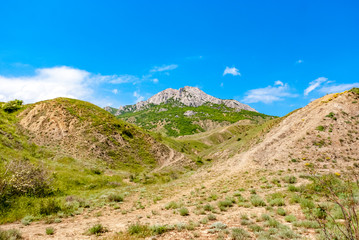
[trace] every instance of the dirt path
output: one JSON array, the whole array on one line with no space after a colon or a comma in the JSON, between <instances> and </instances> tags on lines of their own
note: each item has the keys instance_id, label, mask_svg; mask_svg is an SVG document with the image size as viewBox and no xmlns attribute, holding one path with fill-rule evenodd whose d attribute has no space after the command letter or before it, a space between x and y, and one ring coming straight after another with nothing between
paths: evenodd
<instances>
[{"instance_id":1,"label":"dirt path","mask_svg":"<svg viewBox=\"0 0 359 240\"><path fill-rule=\"evenodd\" d=\"M177 214L173 215L173 210L167 210L163 209L164 205L171 201L176 201L186 195L190 195L191 191L202 186L209 188L215 183L229 178L245 168L245 161L237 157L223 163L219 162L215 163L211 168L204 169L184 180L181 180L177 183L173 183L173 185L181 185L182 187L171 186L167 193L168 196L157 203L143 209L131 211L131 207L132 203L138 201L138 196L132 196L131 199L126 199L126 204L121 205L120 209L116 210L108 206L103 208L94 210L90 213L87 211L80 215L64 219L59 223L46 224L43 222L35 222L27 226L17 223L2 225L1 229L10 229L14 228L18 229L22 232L25 239L95 239L95 237L84 234L92 225L100 223L110 231L105 235L110 235L116 232L125 231L129 224L139 222L152 224L168 224L185 223L189 221L198 221L204 216L198 216L194 214L184 217ZM53 227L55 230L55 234L49 237L45 232L47 227ZM181 161L180 156L175 161ZM124 215L124 211L130 211ZM227 217L223 215L223 220Z\"/></svg>"}]
</instances>

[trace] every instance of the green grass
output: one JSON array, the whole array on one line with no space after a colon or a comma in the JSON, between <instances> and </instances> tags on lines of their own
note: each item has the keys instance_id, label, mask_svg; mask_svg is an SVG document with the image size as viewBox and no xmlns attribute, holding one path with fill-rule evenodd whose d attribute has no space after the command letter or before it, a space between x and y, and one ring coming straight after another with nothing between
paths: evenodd
<instances>
[{"instance_id":1,"label":"green grass","mask_svg":"<svg viewBox=\"0 0 359 240\"><path fill-rule=\"evenodd\" d=\"M96 224L94 225L90 228L88 229L88 233L92 235L99 235L108 231L102 224Z\"/></svg>"}]
</instances>

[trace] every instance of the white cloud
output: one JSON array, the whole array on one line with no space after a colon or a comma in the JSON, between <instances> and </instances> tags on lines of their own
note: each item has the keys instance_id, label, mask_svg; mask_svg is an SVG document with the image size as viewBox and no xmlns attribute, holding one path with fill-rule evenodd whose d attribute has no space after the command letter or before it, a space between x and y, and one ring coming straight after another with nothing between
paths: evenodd
<instances>
[{"instance_id":1,"label":"white cloud","mask_svg":"<svg viewBox=\"0 0 359 240\"><path fill-rule=\"evenodd\" d=\"M179 66L176 64L169 64L171 65L155 66L152 70L151 68L150 72L160 72L173 70L177 68Z\"/></svg>"},{"instance_id":2,"label":"white cloud","mask_svg":"<svg viewBox=\"0 0 359 240\"><path fill-rule=\"evenodd\" d=\"M282 86L285 84L279 80L278 80L276 81L275 81L274 85L278 85Z\"/></svg>"},{"instance_id":3,"label":"white cloud","mask_svg":"<svg viewBox=\"0 0 359 240\"><path fill-rule=\"evenodd\" d=\"M0 76L0 101L8 101L14 99L20 99L25 101L25 103L29 103L53 98L60 97L80 98L84 98L88 96L92 93L92 89L88 85L91 79L91 75L89 72L64 66L60 67L46 68L37 69L34 76L16 77L10 77Z\"/></svg>"},{"instance_id":4,"label":"white cloud","mask_svg":"<svg viewBox=\"0 0 359 240\"><path fill-rule=\"evenodd\" d=\"M300 64L303 63L303 60L300 59L296 61L296 64Z\"/></svg>"},{"instance_id":5,"label":"white cloud","mask_svg":"<svg viewBox=\"0 0 359 240\"><path fill-rule=\"evenodd\" d=\"M36 69L34 75L15 77L0 76L0 101L7 101L15 99L19 99L24 100L25 103L30 103L60 97L65 97L90 100L97 103L101 99L95 99L93 96L98 85L104 83L125 83L138 80L139 79L131 75L109 75L93 74L87 71L65 66L59 66L61 67L43 68ZM115 94L117 94L119 90L115 89L111 91Z\"/></svg>"},{"instance_id":6,"label":"white cloud","mask_svg":"<svg viewBox=\"0 0 359 240\"><path fill-rule=\"evenodd\" d=\"M346 90L348 90L354 87L359 87L359 83L353 83L351 84L342 84L330 86L327 86L323 87L320 89L318 90L322 93L328 94L331 93L337 93L342 92Z\"/></svg>"},{"instance_id":7,"label":"white cloud","mask_svg":"<svg viewBox=\"0 0 359 240\"><path fill-rule=\"evenodd\" d=\"M246 95L242 101L246 103L253 103L262 102L267 104L271 103L275 101L281 101L285 99L283 98L290 97L297 97L297 95L295 94L290 93L290 89L288 85L286 84L282 84L284 85L274 86L270 86L263 88L254 89L247 91L245 95Z\"/></svg>"},{"instance_id":8,"label":"white cloud","mask_svg":"<svg viewBox=\"0 0 359 240\"><path fill-rule=\"evenodd\" d=\"M156 77L154 80L153 78L153 83L158 83L159 81Z\"/></svg>"},{"instance_id":9,"label":"white cloud","mask_svg":"<svg viewBox=\"0 0 359 240\"><path fill-rule=\"evenodd\" d=\"M324 77L320 77L314 80L315 81L310 82L308 87L304 90L304 95L307 96L310 92L319 87L322 83L327 81L328 79Z\"/></svg>"},{"instance_id":10,"label":"white cloud","mask_svg":"<svg viewBox=\"0 0 359 240\"><path fill-rule=\"evenodd\" d=\"M241 75L238 69L234 67L232 68L226 67L223 73L223 77L224 76L228 74L230 74L234 76L239 76Z\"/></svg>"},{"instance_id":11,"label":"white cloud","mask_svg":"<svg viewBox=\"0 0 359 240\"><path fill-rule=\"evenodd\" d=\"M142 95L141 96L139 92L135 91L134 90L133 96L136 97L136 103L137 103L144 100L144 97Z\"/></svg>"}]
</instances>

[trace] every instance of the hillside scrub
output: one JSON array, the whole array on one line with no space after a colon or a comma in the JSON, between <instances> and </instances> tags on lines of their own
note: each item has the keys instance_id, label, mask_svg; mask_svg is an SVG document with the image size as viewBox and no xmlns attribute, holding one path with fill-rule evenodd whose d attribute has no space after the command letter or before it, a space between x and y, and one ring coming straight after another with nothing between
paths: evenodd
<instances>
[{"instance_id":1,"label":"hillside scrub","mask_svg":"<svg viewBox=\"0 0 359 240\"><path fill-rule=\"evenodd\" d=\"M247 119L252 120L255 122L260 122L264 120L274 118L264 114L246 110L237 111L222 104L207 104L197 107L193 107L187 106L179 102L174 101L169 103L165 103L158 105L151 104L144 110L128 112L120 114L118 118L128 121L130 119L135 119L134 123L148 130L154 130L158 124L163 122L164 128L168 136L174 136L174 137L186 135L192 135L192 134L206 131L198 124L194 122L198 121L209 120L216 122L222 122L233 123L238 121ZM184 116L187 111L195 112L195 114L191 116ZM161 111L161 109L166 109L166 111Z\"/></svg>"}]
</instances>

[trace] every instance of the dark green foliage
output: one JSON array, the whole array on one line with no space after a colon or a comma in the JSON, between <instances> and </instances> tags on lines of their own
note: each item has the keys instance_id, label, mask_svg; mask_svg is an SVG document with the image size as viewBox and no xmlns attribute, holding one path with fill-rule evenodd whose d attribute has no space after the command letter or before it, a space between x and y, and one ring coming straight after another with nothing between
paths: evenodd
<instances>
[{"instance_id":1,"label":"dark green foliage","mask_svg":"<svg viewBox=\"0 0 359 240\"><path fill-rule=\"evenodd\" d=\"M337 118L336 118L334 113L332 112L331 112L327 115L325 116L333 119L333 120L337 120Z\"/></svg>"},{"instance_id":2,"label":"dark green foliage","mask_svg":"<svg viewBox=\"0 0 359 240\"><path fill-rule=\"evenodd\" d=\"M15 100L7 102L2 105L2 109L6 112L11 113L16 111L20 109L21 109L23 102L24 101L20 100L15 99Z\"/></svg>"},{"instance_id":3,"label":"dark green foliage","mask_svg":"<svg viewBox=\"0 0 359 240\"><path fill-rule=\"evenodd\" d=\"M166 125L164 127L168 136L178 136L189 135L205 131L199 124L195 123L196 121L209 119L216 122L223 122L225 121L231 123L246 119L254 120L255 122L262 121L265 119L270 119L274 117L255 112L244 110L238 112L234 109L228 107L222 104L221 105L215 104L207 104L197 107L190 107L178 102L172 101L174 102L157 105L149 105L146 109L135 112L128 112L120 114L118 117L125 120L131 119L135 118L135 124L149 130L155 128L158 122L166 121ZM197 114L188 117L183 115L187 111L193 111ZM160 109L167 109L167 111L160 111Z\"/></svg>"},{"instance_id":4,"label":"dark green foliage","mask_svg":"<svg viewBox=\"0 0 359 240\"><path fill-rule=\"evenodd\" d=\"M42 215L49 215L54 214L62 210L61 203L57 200L53 198L47 198L49 199L44 199L40 202L39 213Z\"/></svg>"},{"instance_id":5,"label":"dark green foliage","mask_svg":"<svg viewBox=\"0 0 359 240\"><path fill-rule=\"evenodd\" d=\"M325 127L321 125L319 126L318 127L317 125L316 130L320 131L324 131L325 129Z\"/></svg>"},{"instance_id":6,"label":"dark green foliage","mask_svg":"<svg viewBox=\"0 0 359 240\"><path fill-rule=\"evenodd\" d=\"M359 88L353 88L350 90L349 91L359 95Z\"/></svg>"}]
</instances>

